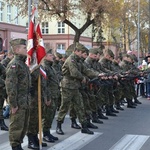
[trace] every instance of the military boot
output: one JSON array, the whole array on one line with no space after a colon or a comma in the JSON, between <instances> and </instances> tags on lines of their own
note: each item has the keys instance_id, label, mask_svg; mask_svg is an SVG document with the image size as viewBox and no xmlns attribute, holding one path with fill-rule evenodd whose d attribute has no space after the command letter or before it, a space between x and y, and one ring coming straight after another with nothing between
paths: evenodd
<instances>
[{"instance_id":1,"label":"military boot","mask_svg":"<svg viewBox=\"0 0 150 150\"><path fill-rule=\"evenodd\" d=\"M103 124L103 121L99 120L97 115L96 112L92 112L92 122L95 123Z\"/></svg>"},{"instance_id":2,"label":"military boot","mask_svg":"<svg viewBox=\"0 0 150 150\"><path fill-rule=\"evenodd\" d=\"M87 127L90 128L94 129L98 129L98 127L91 123L90 119L87 119Z\"/></svg>"},{"instance_id":3,"label":"military boot","mask_svg":"<svg viewBox=\"0 0 150 150\"><path fill-rule=\"evenodd\" d=\"M50 137L56 141L59 140L58 137L53 136L50 132Z\"/></svg>"},{"instance_id":4,"label":"military boot","mask_svg":"<svg viewBox=\"0 0 150 150\"><path fill-rule=\"evenodd\" d=\"M112 112L110 108L110 106L106 106L106 115L109 116L118 116Z\"/></svg>"},{"instance_id":5,"label":"military boot","mask_svg":"<svg viewBox=\"0 0 150 150\"><path fill-rule=\"evenodd\" d=\"M23 149L19 146L21 145L16 145L18 146L12 147L12 150L21 150Z\"/></svg>"},{"instance_id":6,"label":"military boot","mask_svg":"<svg viewBox=\"0 0 150 150\"><path fill-rule=\"evenodd\" d=\"M94 132L89 130L86 123L84 123L82 124L81 133L90 134L94 134Z\"/></svg>"},{"instance_id":7,"label":"military boot","mask_svg":"<svg viewBox=\"0 0 150 150\"><path fill-rule=\"evenodd\" d=\"M127 108L136 108L135 105L131 104L133 103L132 100L133 99L127 99Z\"/></svg>"},{"instance_id":8,"label":"military boot","mask_svg":"<svg viewBox=\"0 0 150 150\"><path fill-rule=\"evenodd\" d=\"M121 107L119 102L117 102L116 105L116 109L119 110L123 110L121 111L125 110Z\"/></svg>"},{"instance_id":9,"label":"military boot","mask_svg":"<svg viewBox=\"0 0 150 150\"><path fill-rule=\"evenodd\" d=\"M103 115L102 111L100 107L98 110L98 118L103 119L108 119L108 117L104 116L104 113Z\"/></svg>"},{"instance_id":10,"label":"military boot","mask_svg":"<svg viewBox=\"0 0 150 150\"><path fill-rule=\"evenodd\" d=\"M37 144L35 140L34 135L30 134L27 134L28 140L28 148L31 149L37 149L38 150L39 149L39 145Z\"/></svg>"},{"instance_id":11,"label":"military boot","mask_svg":"<svg viewBox=\"0 0 150 150\"><path fill-rule=\"evenodd\" d=\"M39 145L37 144L35 140L34 135L30 134L27 134L28 138L28 148L31 149L39 149Z\"/></svg>"},{"instance_id":12,"label":"military boot","mask_svg":"<svg viewBox=\"0 0 150 150\"><path fill-rule=\"evenodd\" d=\"M75 118L72 118L71 121L71 127L75 129L81 129L81 128L77 123Z\"/></svg>"},{"instance_id":13,"label":"military boot","mask_svg":"<svg viewBox=\"0 0 150 150\"><path fill-rule=\"evenodd\" d=\"M57 123L56 132L57 134L64 135L64 131L63 133L61 126L62 123L58 121Z\"/></svg>"},{"instance_id":14,"label":"military boot","mask_svg":"<svg viewBox=\"0 0 150 150\"><path fill-rule=\"evenodd\" d=\"M113 105L111 105L110 108L113 113L119 113L119 111L115 110Z\"/></svg>"},{"instance_id":15,"label":"military boot","mask_svg":"<svg viewBox=\"0 0 150 150\"><path fill-rule=\"evenodd\" d=\"M134 99L134 103L138 104L142 104L137 98L136 96Z\"/></svg>"},{"instance_id":16,"label":"military boot","mask_svg":"<svg viewBox=\"0 0 150 150\"><path fill-rule=\"evenodd\" d=\"M4 119L0 119L0 129L3 130L8 131L9 130L4 121Z\"/></svg>"},{"instance_id":17,"label":"military boot","mask_svg":"<svg viewBox=\"0 0 150 150\"><path fill-rule=\"evenodd\" d=\"M24 150L21 145L21 143L19 146L20 150Z\"/></svg>"},{"instance_id":18,"label":"military boot","mask_svg":"<svg viewBox=\"0 0 150 150\"><path fill-rule=\"evenodd\" d=\"M54 143L56 141L50 136L50 132L48 131L44 132L43 133L43 141Z\"/></svg>"},{"instance_id":19,"label":"military boot","mask_svg":"<svg viewBox=\"0 0 150 150\"><path fill-rule=\"evenodd\" d=\"M39 146L39 140L37 134L33 136L35 137L34 138L37 145ZM42 147L47 147L47 143L42 142Z\"/></svg>"}]
</instances>

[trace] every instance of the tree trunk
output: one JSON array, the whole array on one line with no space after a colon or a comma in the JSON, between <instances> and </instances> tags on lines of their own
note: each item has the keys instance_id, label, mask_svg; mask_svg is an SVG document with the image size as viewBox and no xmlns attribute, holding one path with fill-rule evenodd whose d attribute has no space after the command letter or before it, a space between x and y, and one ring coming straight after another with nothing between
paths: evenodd
<instances>
[{"instance_id":1,"label":"tree trunk","mask_svg":"<svg viewBox=\"0 0 150 150\"><path fill-rule=\"evenodd\" d=\"M79 29L78 28L75 32L74 41L74 43L79 42L81 34Z\"/></svg>"}]
</instances>

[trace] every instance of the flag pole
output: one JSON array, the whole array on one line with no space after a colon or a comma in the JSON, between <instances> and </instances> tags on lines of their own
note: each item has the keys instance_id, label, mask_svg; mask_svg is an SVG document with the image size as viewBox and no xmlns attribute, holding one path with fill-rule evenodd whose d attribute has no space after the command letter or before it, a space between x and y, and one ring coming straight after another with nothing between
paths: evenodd
<instances>
[{"instance_id":1,"label":"flag pole","mask_svg":"<svg viewBox=\"0 0 150 150\"><path fill-rule=\"evenodd\" d=\"M41 113L42 115L41 106L41 78L39 74L38 81L38 108L39 122L39 149L42 150L42 120Z\"/></svg>"},{"instance_id":2,"label":"flag pole","mask_svg":"<svg viewBox=\"0 0 150 150\"><path fill-rule=\"evenodd\" d=\"M41 78L39 73L38 82L38 111L39 125L39 149L42 150L42 118L41 115L42 117L41 103ZM38 14L38 0L34 0L34 4L36 8L36 9L35 13L36 11L35 15L36 19L35 19L37 22Z\"/></svg>"}]
</instances>

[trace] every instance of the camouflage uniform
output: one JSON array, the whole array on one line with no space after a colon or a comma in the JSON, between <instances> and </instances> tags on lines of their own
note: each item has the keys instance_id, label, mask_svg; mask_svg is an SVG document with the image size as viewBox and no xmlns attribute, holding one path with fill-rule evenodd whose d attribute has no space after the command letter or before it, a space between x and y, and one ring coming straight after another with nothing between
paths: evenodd
<instances>
[{"instance_id":1,"label":"camouflage uniform","mask_svg":"<svg viewBox=\"0 0 150 150\"><path fill-rule=\"evenodd\" d=\"M26 57L27 56L16 54L15 56L9 64L8 64L6 72L6 89L8 97L8 100L10 107L11 108L9 109L18 107L18 109L16 113L14 114L11 113L10 115L10 119L9 136L10 143L13 149L17 149L15 148L21 149L21 144L23 141L24 136L25 136L28 125L29 111L29 90L31 85L31 81L29 69L25 63ZM18 45L26 45L26 41L23 39L16 39L11 41L11 45L13 46Z\"/></svg>"},{"instance_id":2,"label":"camouflage uniform","mask_svg":"<svg viewBox=\"0 0 150 150\"><path fill-rule=\"evenodd\" d=\"M49 131L52 125L53 120L55 116L56 111L58 104L58 100L60 96L59 82L56 70L52 67L53 62L52 61L44 60L41 66L45 70L47 78L42 78L46 84L44 85L42 85L42 96L44 101L51 101L50 106L47 106L44 102L43 105L43 133L44 137L43 139L48 142L52 142L52 139L54 142L54 139L57 140L59 139L56 137L51 138L50 136L52 136ZM48 51L47 54L50 53L51 55L51 51Z\"/></svg>"},{"instance_id":3,"label":"camouflage uniform","mask_svg":"<svg viewBox=\"0 0 150 150\"><path fill-rule=\"evenodd\" d=\"M1 63L0 64L0 120L4 119L3 116L3 110L4 100L6 97L6 95L5 92L6 94L5 89L5 82L4 78L5 74L5 69Z\"/></svg>"},{"instance_id":4,"label":"camouflage uniform","mask_svg":"<svg viewBox=\"0 0 150 150\"><path fill-rule=\"evenodd\" d=\"M106 115L115 116L117 115L112 113L114 112L116 113L119 111L115 111L113 106L115 101L114 93L113 89L114 91L113 86L114 88L114 79L109 79L106 81L107 85L105 88L106 92L105 93L105 99L108 99L108 103L109 102L106 106ZM105 53L106 56L105 56L99 61L103 68L107 69L110 74L114 72L115 71L112 64L112 60L111 60L105 57L107 56L111 57L113 60L114 55L112 51L108 49Z\"/></svg>"},{"instance_id":5,"label":"camouflage uniform","mask_svg":"<svg viewBox=\"0 0 150 150\"><path fill-rule=\"evenodd\" d=\"M0 84L1 84L0 89L1 93L0 91L0 124L1 130L5 130L8 131L8 127L6 125L4 121L3 112L3 110L4 102L7 97L7 95L4 81L5 77L5 68L9 62L11 60L6 58L8 57L5 58L5 59L1 61L0 66L0 81L1 79ZM6 59L7 59L7 61L3 61Z\"/></svg>"},{"instance_id":6,"label":"camouflage uniform","mask_svg":"<svg viewBox=\"0 0 150 150\"><path fill-rule=\"evenodd\" d=\"M134 107L132 102L133 96L133 78L124 78L124 80L122 82L124 88L123 91L123 97L127 99L127 103L128 103L127 107L131 108L135 108L135 105ZM123 60L120 64L121 67L124 72L131 72L129 73L134 74L134 70L132 70L131 62L128 61L123 59ZM127 55L123 56L126 57L127 57L127 58L131 56ZM137 75L137 72L136 73Z\"/></svg>"},{"instance_id":7,"label":"camouflage uniform","mask_svg":"<svg viewBox=\"0 0 150 150\"><path fill-rule=\"evenodd\" d=\"M62 57L62 55L56 52L55 57L56 57L53 63L52 67L55 69L57 78L60 83L61 80L63 75L62 74L62 68L61 70L62 65L60 64L60 60ZM57 107L58 107L57 110L58 108L58 111L61 104L61 95L59 94Z\"/></svg>"},{"instance_id":8,"label":"camouflage uniform","mask_svg":"<svg viewBox=\"0 0 150 150\"><path fill-rule=\"evenodd\" d=\"M11 60L9 57L6 57L6 58L1 61L1 62L5 68L6 68L8 64Z\"/></svg>"},{"instance_id":9,"label":"camouflage uniform","mask_svg":"<svg viewBox=\"0 0 150 150\"><path fill-rule=\"evenodd\" d=\"M94 76L99 75L94 72L94 73L90 70L86 68L81 68L80 64L79 66L80 57L78 56L74 53L72 53L66 60L63 66L62 65L63 78L61 82L61 91L62 101L58 115L57 121L58 121L56 132L59 134L64 134L62 130L61 131L61 126L68 111L71 103L73 104L75 111L82 126L82 129L87 129L86 120L84 111L84 107L81 92L80 94L79 89L81 86L81 82L84 78L83 74L87 75L88 76ZM82 51L82 47L80 48L76 48L80 51ZM82 132L84 131L82 130L81 130ZM85 133L87 133L86 131ZM91 134L90 132L89 134ZM93 135L93 132L92 133Z\"/></svg>"}]
</instances>

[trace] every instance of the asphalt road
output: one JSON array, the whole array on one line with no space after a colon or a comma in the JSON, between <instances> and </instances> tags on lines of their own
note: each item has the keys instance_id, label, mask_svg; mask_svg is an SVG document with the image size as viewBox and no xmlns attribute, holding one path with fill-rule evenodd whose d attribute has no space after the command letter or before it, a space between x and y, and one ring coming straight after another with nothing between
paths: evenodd
<instances>
[{"instance_id":1,"label":"asphalt road","mask_svg":"<svg viewBox=\"0 0 150 150\"><path fill-rule=\"evenodd\" d=\"M100 128L93 130L96 133L93 135L81 134L80 130L72 129L70 126L70 121L69 116L66 116L65 122L64 123L62 127L64 132L65 132L65 135L57 135L55 132L56 125L56 121L54 120L53 126L51 132L54 135L59 137L58 141L54 143L48 143L48 147L47 148L43 148L43 150L150 150L150 117L150 101L145 98L139 98L139 100L143 103L138 105L136 109L127 108L126 106L123 106L125 110L120 112L117 116L118 117L111 117L110 116L108 120L103 120L104 124L98 124L96 125ZM8 132L2 131L0 129L0 150L11 150L11 149L10 145L9 147ZM24 150L27 150L27 138L25 137L23 145ZM9 119L6 119L7 125L9 124Z\"/></svg>"}]
</instances>

